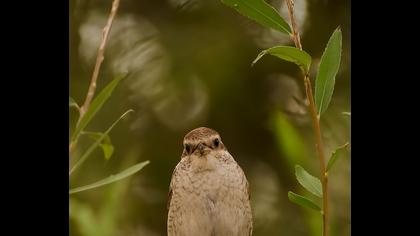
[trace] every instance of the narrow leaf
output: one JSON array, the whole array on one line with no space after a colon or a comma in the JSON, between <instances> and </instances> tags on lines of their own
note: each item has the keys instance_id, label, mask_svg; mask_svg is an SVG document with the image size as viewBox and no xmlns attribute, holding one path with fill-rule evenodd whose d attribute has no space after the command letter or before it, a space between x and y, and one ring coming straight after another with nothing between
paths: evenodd
<instances>
[{"instance_id":1,"label":"narrow leaf","mask_svg":"<svg viewBox=\"0 0 420 236\"><path fill-rule=\"evenodd\" d=\"M126 77L127 73L122 75L118 76L103 89L95 98L90 105L89 108L83 116L78 122L75 131L72 136L72 141L73 141L79 137L80 133L88 124L91 120L102 107L103 105L108 99L111 95L113 91L118 84L122 79Z\"/></svg>"},{"instance_id":2,"label":"narrow leaf","mask_svg":"<svg viewBox=\"0 0 420 236\"><path fill-rule=\"evenodd\" d=\"M301 206L315 210L321 212L321 208L315 203L311 200L307 198L289 191L288 193L288 197L290 201Z\"/></svg>"},{"instance_id":3,"label":"narrow leaf","mask_svg":"<svg viewBox=\"0 0 420 236\"><path fill-rule=\"evenodd\" d=\"M342 112L342 114L347 116L351 116L351 113L349 112Z\"/></svg>"},{"instance_id":4,"label":"narrow leaf","mask_svg":"<svg viewBox=\"0 0 420 236\"><path fill-rule=\"evenodd\" d=\"M342 34L340 28L337 28L331 36L323 54L321 58L319 67L316 79L315 92L315 101L317 108L318 114L320 115L327 110L329 104L334 90L335 77L339 69L341 59L342 41Z\"/></svg>"},{"instance_id":5,"label":"narrow leaf","mask_svg":"<svg viewBox=\"0 0 420 236\"><path fill-rule=\"evenodd\" d=\"M75 100L71 97L69 97L69 107L72 107L79 108L79 107Z\"/></svg>"},{"instance_id":6,"label":"narrow leaf","mask_svg":"<svg viewBox=\"0 0 420 236\"><path fill-rule=\"evenodd\" d=\"M296 64L300 67L305 74L307 74L309 70L311 62L311 56L307 53L304 51L294 47L284 46L276 46L262 51L252 63L252 65L253 65L265 55L268 54L272 55L284 60L295 63Z\"/></svg>"},{"instance_id":7,"label":"narrow leaf","mask_svg":"<svg viewBox=\"0 0 420 236\"><path fill-rule=\"evenodd\" d=\"M311 175L302 167L300 165L296 165L295 168L295 174L298 181L302 186L310 192L319 197L322 198L322 187L321 183L319 179Z\"/></svg>"},{"instance_id":8,"label":"narrow leaf","mask_svg":"<svg viewBox=\"0 0 420 236\"><path fill-rule=\"evenodd\" d=\"M348 142L343 145L339 147L333 152L331 157L328 162L327 167L327 172L329 171L332 166L333 166L336 161L337 157L344 153L349 145L349 143Z\"/></svg>"},{"instance_id":9,"label":"narrow leaf","mask_svg":"<svg viewBox=\"0 0 420 236\"><path fill-rule=\"evenodd\" d=\"M109 160L112 155L114 151L114 146L110 144L102 144L100 145L104 153L104 156L106 160Z\"/></svg>"},{"instance_id":10,"label":"narrow leaf","mask_svg":"<svg viewBox=\"0 0 420 236\"><path fill-rule=\"evenodd\" d=\"M74 188L69 191L69 195L72 194L79 192L88 190L106 185L120 180L130 176L141 170L143 167L150 163L150 161L145 161L132 166L121 172L115 175L112 175L106 178L91 184L85 186Z\"/></svg>"},{"instance_id":11,"label":"narrow leaf","mask_svg":"<svg viewBox=\"0 0 420 236\"><path fill-rule=\"evenodd\" d=\"M95 143L91 145L88 149L82 156L75 164L71 169L69 173L69 175L81 165L89 156L93 151L102 141L105 137L120 120L129 113L134 111L132 110L131 109L127 111L116 120L101 136Z\"/></svg>"},{"instance_id":12,"label":"narrow leaf","mask_svg":"<svg viewBox=\"0 0 420 236\"><path fill-rule=\"evenodd\" d=\"M109 135L105 135L104 139L102 140L100 144L99 144L102 149L104 153L104 156L106 160L109 160L112 155L114 150L114 146L112 145L111 140ZM100 138L103 134L99 132L84 132L83 130L82 134L88 135L88 136L96 141Z\"/></svg>"},{"instance_id":13,"label":"narrow leaf","mask_svg":"<svg viewBox=\"0 0 420 236\"><path fill-rule=\"evenodd\" d=\"M278 12L275 8L268 4L263 0L220 0L229 7L233 8L241 14L255 21L264 26L272 28L279 31L287 34L291 34L291 29L287 22L280 16Z\"/></svg>"}]
</instances>

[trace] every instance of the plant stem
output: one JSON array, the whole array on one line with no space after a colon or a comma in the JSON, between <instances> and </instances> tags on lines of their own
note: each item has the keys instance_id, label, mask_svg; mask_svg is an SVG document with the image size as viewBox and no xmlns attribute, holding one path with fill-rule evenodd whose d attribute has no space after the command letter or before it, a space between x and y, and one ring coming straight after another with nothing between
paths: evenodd
<instances>
[{"instance_id":1,"label":"plant stem","mask_svg":"<svg viewBox=\"0 0 420 236\"><path fill-rule=\"evenodd\" d=\"M294 15L293 6L294 8L294 0L287 0L286 3L287 1L288 10L291 21L292 27L292 35L291 35L296 46L298 48L302 50L302 47L300 39L299 33L297 30L297 26L296 21Z\"/></svg>"},{"instance_id":2,"label":"plant stem","mask_svg":"<svg viewBox=\"0 0 420 236\"><path fill-rule=\"evenodd\" d=\"M323 236L328 236L328 220L329 216L328 211L328 177L325 166L325 161L324 156L323 145L319 120L319 116L317 114L313 97L312 88L309 76L306 75L304 79L305 83L306 94L308 98L309 102L309 107L311 115L312 120L312 124L315 132L316 144L318 152L320 164L321 178L323 197L323 209L322 213L323 219Z\"/></svg>"},{"instance_id":3,"label":"plant stem","mask_svg":"<svg viewBox=\"0 0 420 236\"><path fill-rule=\"evenodd\" d=\"M120 0L113 0L112 8L106 25L103 30L102 40L99 48L93 73L86 98L84 104L80 107L79 111L80 113L79 122L85 114L89 107L95 93L97 85L97 81L101 65L104 59L104 54L107 41L113 22L120 4ZM69 152L71 153L74 149L77 143L78 138L77 138L69 144Z\"/></svg>"},{"instance_id":4,"label":"plant stem","mask_svg":"<svg viewBox=\"0 0 420 236\"><path fill-rule=\"evenodd\" d=\"M326 171L325 164L323 145L318 113L317 113L312 91L312 87L310 79L308 74L304 75L304 79L306 95L309 101L309 109L311 114L311 118L313 127L315 133L316 145L319 157L320 164L321 178L323 197L323 208L322 212L323 222L323 236L329 236L328 225L329 214L328 209L328 176ZM300 39L299 33L297 29L293 8L294 5L293 0L286 0L289 14L292 26L292 37L296 47L302 50L302 47Z\"/></svg>"},{"instance_id":5,"label":"plant stem","mask_svg":"<svg viewBox=\"0 0 420 236\"><path fill-rule=\"evenodd\" d=\"M90 84L88 92L84 103L80 110L80 117L84 117L83 116L89 107L91 101L95 92L97 79L101 65L104 59L104 55L105 49L106 44L112 24L118 8L119 6L120 0L114 0L112 6L111 12L106 25L103 30L103 34L102 41L99 48L96 60L96 62Z\"/></svg>"}]
</instances>

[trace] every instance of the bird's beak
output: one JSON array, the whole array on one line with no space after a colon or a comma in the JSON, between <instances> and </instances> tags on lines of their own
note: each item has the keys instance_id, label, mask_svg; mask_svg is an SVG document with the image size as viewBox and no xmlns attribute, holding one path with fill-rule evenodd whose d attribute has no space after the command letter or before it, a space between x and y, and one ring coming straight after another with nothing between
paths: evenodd
<instances>
[{"instance_id":1,"label":"bird's beak","mask_svg":"<svg viewBox=\"0 0 420 236\"><path fill-rule=\"evenodd\" d=\"M201 155L203 154L205 146L201 143L198 145L198 149Z\"/></svg>"},{"instance_id":2,"label":"bird's beak","mask_svg":"<svg viewBox=\"0 0 420 236\"><path fill-rule=\"evenodd\" d=\"M199 143L197 148L201 156L203 156L205 153L206 147L203 143Z\"/></svg>"}]
</instances>

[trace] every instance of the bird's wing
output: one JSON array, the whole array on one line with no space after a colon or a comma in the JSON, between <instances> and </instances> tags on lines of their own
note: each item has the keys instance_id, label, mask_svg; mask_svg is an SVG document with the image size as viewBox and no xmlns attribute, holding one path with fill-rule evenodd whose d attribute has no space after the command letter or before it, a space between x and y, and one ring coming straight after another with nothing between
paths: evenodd
<instances>
[{"instance_id":1,"label":"bird's wing","mask_svg":"<svg viewBox=\"0 0 420 236\"><path fill-rule=\"evenodd\" d=\"M252 213L251 213L249 221L249 234L247 235L251 236L252 235L253 227L252 217ZM251 198L250 186L248 181L246 179L246 187L248 196L248 200L252 199Z\"/></svg>"},{"instance_id":2,"label":"bird's wing","mask_svg":"<svg viewBox=\"0 0 420 236\"><path fill-rule=\"evenodd\" d=\"M172 197L172 188L170 187L168 195L167 208L168 211L169 209Z\"/></svg>"},{"instance_id":3,"label":"bird's wing","mask_svg":"<svg viewBox=\"0 0 420 236\"><path fill-rule=\"evenodd\" d=\"M245 187L246 194L248 198L248 202L249 200L250 202L251 196L250 186L248 181L243 170L238 166L243 175L243 177L245 181L246 186ZM250 208L249 211L250 209L249 214L250 212L249 217L248 234L250 236L252 235L253 229L252 214Z\"/></svg>"},{"instance_id":4,"label":"bird's wing","mask_svg":"<svg viewBox=\"0 0 420 236\"><path fill-rule=\"evenodd\" d=\"M176 173L176 167L175 167L172 174L171 179L171 180L169 188L168 198L167 205L167 209L169 210L170 205L172 197L173 192L172 187L173 183L173 179Z\"/></svg>"},{"instance_id":5,"label":"bird's wing","mask_svg":"<svg viewBox=\"0 0 420 236\"><path fill-rule=\"evenodd\" d=\"M250 188L248 181L246 179L246 185L248 197L248 201L249 200L251 199L251 195Z\"/></svg>"}]
</instances>

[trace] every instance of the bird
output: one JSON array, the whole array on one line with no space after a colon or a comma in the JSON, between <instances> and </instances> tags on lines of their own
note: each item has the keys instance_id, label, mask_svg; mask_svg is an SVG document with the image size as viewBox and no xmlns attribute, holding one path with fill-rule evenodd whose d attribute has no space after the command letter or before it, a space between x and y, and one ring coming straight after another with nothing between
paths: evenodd
<instances>
[{"instance_id":1,"label":"bird","mask_svg":"<svg viewBox=\"0 0 420 236\"><path fill-rule=\"evenodd\" d=\"M168 236L248 236L252 235L253 226L249 184L243 171L225 146L218 132L210 128L204 127L199 127L186 134L183 141L183 151L179 162L173 171L169 189L168 204L167 232Z\"/></svg>"}]
</instances>

